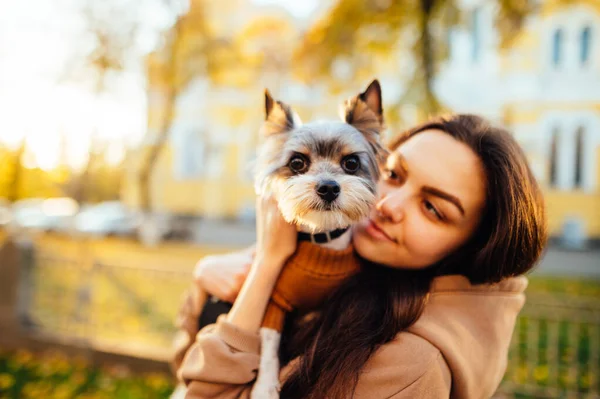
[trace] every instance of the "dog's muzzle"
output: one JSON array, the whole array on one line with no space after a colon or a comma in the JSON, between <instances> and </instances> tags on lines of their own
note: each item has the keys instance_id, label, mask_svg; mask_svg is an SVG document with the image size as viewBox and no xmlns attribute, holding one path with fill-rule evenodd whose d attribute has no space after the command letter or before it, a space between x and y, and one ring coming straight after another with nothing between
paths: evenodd
<instances>
[{"instance_id":1,"label":"dog's muzzle","mask_svg":"<svg viewBox=\"0 0 600 399\"><path fill-rule=\"evenodd\" d=\"M316 191L320 198L329 203L333 202L339 195L341 190L340 185L336 181L330 180L325 180L327 181L322 181L318 183L316 187Z\"/></svg>"}]
</instances>

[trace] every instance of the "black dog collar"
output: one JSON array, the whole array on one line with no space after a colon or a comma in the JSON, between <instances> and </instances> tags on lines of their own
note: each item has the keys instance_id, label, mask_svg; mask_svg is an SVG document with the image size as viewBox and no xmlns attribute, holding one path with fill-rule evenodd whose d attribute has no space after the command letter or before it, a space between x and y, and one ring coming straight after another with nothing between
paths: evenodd
<instances>
[{"instance_id":1,"label":"black dog collar","mask_svg":"<svg viewBox=\"0 0 600 399\"><path fill-rule=\"evenodd\" d=\"M309 241L313 243L317 243L321 244L330 242L344 234L350 227L343 228L337 229L333 231L314 234L307 233L303 232L298 232L298 241Z\"/></svg>"}]
</instances>

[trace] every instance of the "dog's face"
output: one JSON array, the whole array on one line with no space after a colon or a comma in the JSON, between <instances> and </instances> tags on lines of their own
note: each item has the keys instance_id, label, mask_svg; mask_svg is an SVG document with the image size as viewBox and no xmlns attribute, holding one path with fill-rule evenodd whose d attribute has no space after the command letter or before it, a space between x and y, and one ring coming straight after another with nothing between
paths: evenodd
<instances>
[{"instance_id":1,"label":"dog's face","mask_svg":"<svg viewBox=\"0 0 600 399\"><path fill-rule=\"evenodd\" d=\"M379 137L383 127L380 85L375 80L365 92L346 101L342 109L343 122L315 122L302 125L289 106L273 100L266 92L266 120L261 131L266 140L259 153L257 165L256 189L259 194L273 193L283 216L287 221L304 227L314 232L327 231L348 226L367 216L375 200L377 179L379 175L379 162L385 152L380 144Z\"/></svg>"}]
</instances>

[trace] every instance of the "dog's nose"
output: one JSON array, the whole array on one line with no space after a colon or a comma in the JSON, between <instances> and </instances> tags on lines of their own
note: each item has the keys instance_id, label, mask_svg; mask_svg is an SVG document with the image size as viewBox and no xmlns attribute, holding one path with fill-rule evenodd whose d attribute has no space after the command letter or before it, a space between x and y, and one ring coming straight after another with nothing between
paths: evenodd
<instances>
[{"instance_id":1,"label":"dog's nose","mask_svg":"<svg viewBox=\"0 0 600 399\"><path fill-rule=\"evenodd\" d=\"M324 200L328 202L333 202L339 195L341 189L337 182L330 180L322 181L317 185L316 190L319 196Z\"/></svg>"}]
</instances>

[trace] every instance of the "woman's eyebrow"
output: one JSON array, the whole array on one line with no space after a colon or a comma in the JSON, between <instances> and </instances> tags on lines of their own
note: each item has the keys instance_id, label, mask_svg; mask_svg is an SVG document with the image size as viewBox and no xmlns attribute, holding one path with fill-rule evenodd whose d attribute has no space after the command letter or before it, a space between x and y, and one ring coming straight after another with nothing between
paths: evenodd
<instances>
[{"instance_id":1,"label":"woman's eyebrow","mask_svg":"<svg viewBox=\"0 0 600 399\"><path fill-rule=\"evenodd\" d=\"M456 197L450 194L430 186L424 186L422 189L423 192L436 196L449 202L455 205L459 210L463 216L466 214L459 199Z\"/></svg>"}]
</instances>

